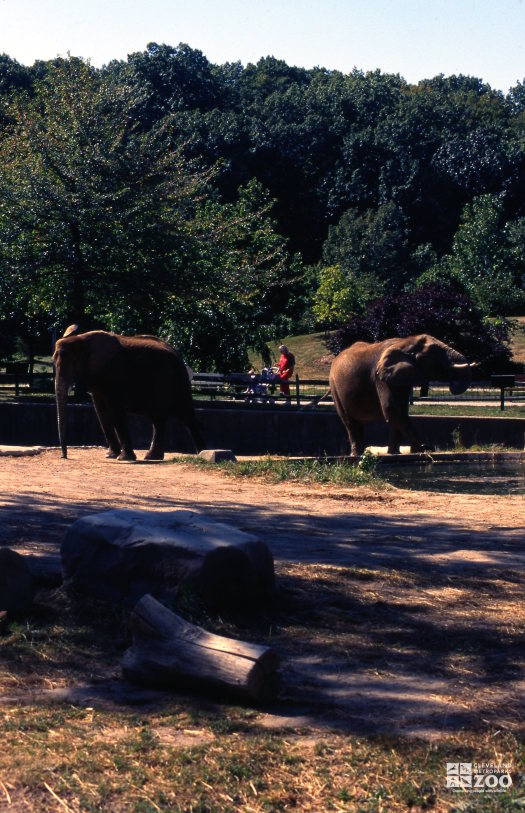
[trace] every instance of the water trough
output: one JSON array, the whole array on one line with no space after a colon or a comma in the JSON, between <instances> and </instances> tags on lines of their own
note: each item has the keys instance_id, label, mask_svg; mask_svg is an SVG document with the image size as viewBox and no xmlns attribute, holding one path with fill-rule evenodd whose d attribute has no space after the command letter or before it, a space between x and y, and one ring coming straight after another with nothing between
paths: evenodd
<instances>
[{"instance_id":1,"label":"water trough","mask_svg":"<svg viewBox=\"0 0 525 813\"><path fill-rule=\"evenodd\" d=\"M449 493L466 493L494 495L498 494L519 495L525 494L525 452L449 452L391 455L381 454L377 456L378 472L393 485L409 489L423 491L437 491Z\"/></svg>"}]
</instances>

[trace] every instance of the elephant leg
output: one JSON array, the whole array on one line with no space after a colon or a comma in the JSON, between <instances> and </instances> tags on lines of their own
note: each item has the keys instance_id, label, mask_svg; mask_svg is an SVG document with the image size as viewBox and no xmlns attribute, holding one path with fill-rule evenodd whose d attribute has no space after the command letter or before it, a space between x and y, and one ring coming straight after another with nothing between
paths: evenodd
<instances>
[{"instance_id":1,"label":"elephant leg","mask_svg":"<svg viewBox=\"0 0 525 813\"><path fill-rule=\"evenodd\" d=\"M121 451L117 459L120 460L132 461L136 460L136 456L133 450L132 443L125 412L119 407L112 409L115 429L117 435L121 446Z\"/></svg>"},{"instance_id":2,"label":"elephant leg","mask_svg":"<svg viewBox=\"0 0 525 813\"><path fill-rule=\"evenodd\" d=\"M336 386L331 381L332 396L338 413L347 431L350 443L352 457L359 457L365 451L364 434L364 425L362 422L350 417L341 400Z\"/></svg>"},{"instance_id":3,"label":"elephant leg","mask_svg":"<svg viewBox=\"0 0 525 813\"><path fill-rule=\"evenodd\" d=\"M145 456L146 460L164 460L165 433L166 421L164 420L155 419L153 422L153 432L152 441L149 449Z\"/></svg>"},{"instance_id":4,"label":"elephant leg","mask_svg":"<svg viewBox=\"0 0 525 813\"><path fill-rule=\"evenodd\" d=\"M93 401L96 414L106 439L109 450L106 457L110 459L116 459L121 452L121 445L115 430L111 413L104 401L99 395L93 394Z\"/></svg>"},{"instance_id":5,"label":"elephant leg","mask_svg":"<svg viewBox=\"0 0 525 813\"><path fill-rule=\"evenodd\" d=\"M400 454L400 444L402 439L409 443L411 452L417 452L422 451L423 447L418 435L414 428L408 417L398 418L389 422L390 433L389 437L388 454Z\"/></svg>"},{"instance_id":6,"label":"elephant leg","mask_svg":"<svg viewBox=\"0 0 525 813\"><path fill-rule=\"evenodd\" d=\"M410 420L408 413L411 388L407 387L393 389L383 384L377 390L384 417L389 426L388 454L400 454L400 444L402 439L409 443L412 451L419 451L421 447L421 442Z\"/></svg>"},{"instance_id":7,"label":"elephant leg","mask_svg":"<svg viewBox=\"0 0 525 813\"><path fill-rule=\"evenodd\" d=\"M364 431L364 424L361 422L353 419L347 418L346 423L345 423L351 447L351 457L360 457L365 450Z\"/></svg>"},{"instance_id":8,"label":"elephant leg","mask_svg":"<svg viewBox=\"0 0 525 813\"><path fill-rule=\"evenodd\" d=\"M389 424L389 435L388 446L387 450L388 454L400 454L400 450L401 434L397 425Z\"/></svg>"}]
</instances>

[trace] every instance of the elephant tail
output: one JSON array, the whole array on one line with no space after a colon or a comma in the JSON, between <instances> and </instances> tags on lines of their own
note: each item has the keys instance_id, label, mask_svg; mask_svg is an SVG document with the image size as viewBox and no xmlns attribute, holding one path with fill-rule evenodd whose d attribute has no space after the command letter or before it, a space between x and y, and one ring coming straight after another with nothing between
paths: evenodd
<instances>
[{"instance_id":1,"label":"elephant tail","mask_svg":"<svg viewBox=\"0 0 525 813\"><path fill-rule=\"evenodd\" d=\"M316 400L315 402L315 406L316 406L325 400L328 396L332 394L332 392L331 388L328 388L321 397Z\"/></svg>"},{"instance_id":2,"label":"elephant tail","mask_svg":"<svg viewBox=\"0 0 525 813\"><path fill-rule=\"evenodd\" d=\"M186 425L198 453L205 448L206 448L201 425L197 417L190 387L188 385L187 393L183 396L182 401L175 410L175 415Z\"/></svg>"},{"instance_id":3,"label":"elephant tail","mask_svg":"<svg viewBox=\"0 0 525 813\"><path fill-rule=\"evenodd\" d=\"M197 419L194 412L192 420L188 421L186 425L187 425L193 440L197 453L201 451L206 448L204 440L200 423Z\"/></svg>"},{"instance_id":4,"label":"elephant tail","mask_svg":"<svg viewBox=\"0 0 525 813\"><path fill-rule=\"evenodd\" d=\"M349 419L343 404L339 396L335 382L331 378L330 383L330 390L332 394L332 397L338 413L345 426L348 426Z\"/></svg>"}]
</instances>

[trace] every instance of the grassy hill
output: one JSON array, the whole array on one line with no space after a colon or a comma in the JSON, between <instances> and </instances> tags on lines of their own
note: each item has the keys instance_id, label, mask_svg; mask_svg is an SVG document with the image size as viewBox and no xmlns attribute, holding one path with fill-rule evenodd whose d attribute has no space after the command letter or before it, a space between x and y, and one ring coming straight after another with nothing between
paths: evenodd
<instances>
[{"instance_id":1,"label":"grassy hill","mask_svg":"<svg viewBox=\"0 0 525 813\"><path fill-rule=\"evenodd\" d=\"M513 360L520 363L525 367L525 316L516 317L517 326L512 335L511 347L513 352Z\"/></svg>"},{"instance_id":2,"label":"grassy hill","mask_svg":"<svg viewBox=\"0 0 525 813\"><path fill-rule=\"evenodd\" d=\"M296 372L301 378L312 379L321 379L328 380L329 372L332 358L323 341L325 332L294 336L288 336L276 342L270 344L272 358L276 364L279 359L279 344L285 344L294 355L296 360ZM249 358L251 363L256 369L261 369L262 363L260 357L254 355Z\"/></svg>"}]
</instances>

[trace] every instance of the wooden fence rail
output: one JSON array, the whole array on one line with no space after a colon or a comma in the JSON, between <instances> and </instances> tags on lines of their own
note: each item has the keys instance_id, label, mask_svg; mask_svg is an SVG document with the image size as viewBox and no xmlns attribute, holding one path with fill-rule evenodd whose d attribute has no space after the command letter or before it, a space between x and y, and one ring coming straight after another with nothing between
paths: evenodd
<instances>
[{"instance_id":1,"label":"wooden fence rail","mask_svg":"<svg viewBox=\"0 0 525 813\"><path fill-rule=\"evenodd\" d=\"M242 402L248 405L258 403L269 404L285 401L284 396L280 394L279 379L260 374L238 373L195 373L192 380L192 391L195 399L211 401L218 400ZM459 396L452 396L445 382L431 382L427 390L414 389L413 403L432 403L462 401L493 401L500 404L502 411L506 402L525 403L525 375L496 376L489 381L474 382L466 392ZM0 371L0 388L8 398L11 393L16 397L22 394L52 393L54 389L53 372L34 372L27 362L9 362ZM298 375L288 381L294 403L298 406L302 404L319 405L333 405L328 379L316 378L302 378Z\"/></svg>"}]
</instances>

